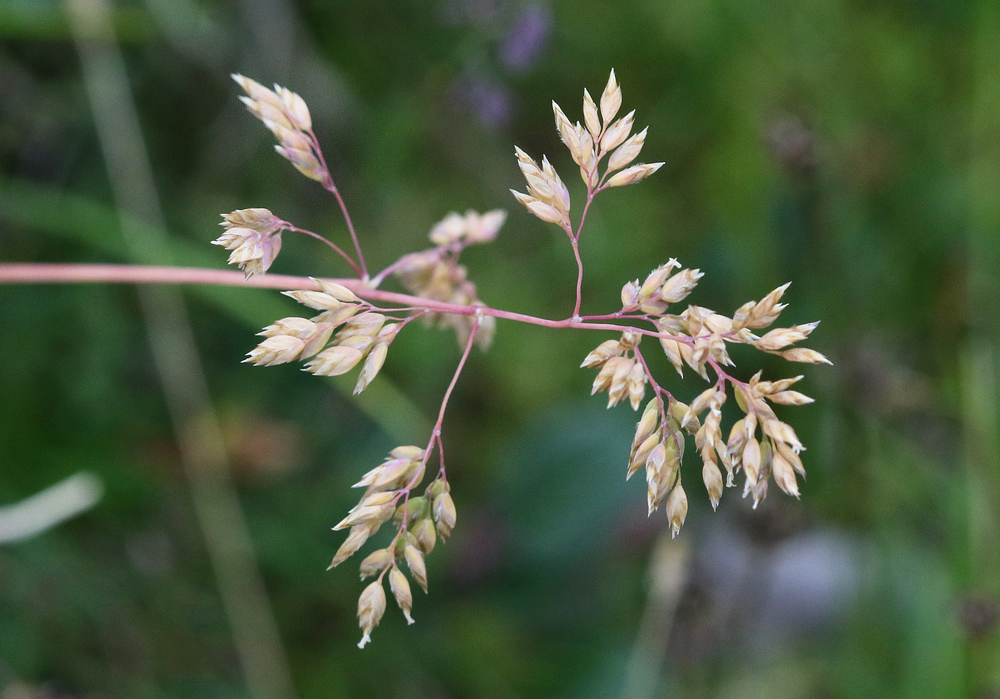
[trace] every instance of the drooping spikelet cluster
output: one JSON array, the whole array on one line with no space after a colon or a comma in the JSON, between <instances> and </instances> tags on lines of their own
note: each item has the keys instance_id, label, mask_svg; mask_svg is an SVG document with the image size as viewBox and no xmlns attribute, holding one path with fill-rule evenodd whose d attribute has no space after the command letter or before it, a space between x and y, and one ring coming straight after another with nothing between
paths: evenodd
<instances>
[{"instance_id":1,"label":"drooping spikelet cluster","mask_svg":"<svg viewBox=\"0 0 1000 699\"><path fill-rule=\"evenodd\" d=\"M687 497L683 488L680 468L686 437L694 437L694 445L702 460L702 479L714 508L718 505L724 487L720 463L727 473L726 485L735 486L734 475L741 470L744 475L744 496L751 495L755 506L765 497L770 476L784 492L798 497L799 492L795 474L805 475L799 453L804 448L792 428L778 419L767 402L788 405L804 405L813 399L789 389L801 376L774 382L761 381L759 373L745 383L729 375L723 367L733 366L726 344L746 344L795 362L829 363L823 355L810 349L789 347L807 337L818 323L775 329L759 336L753 332L772 325L786 305L779 302L788 285L780 286L761 300L744 303L731 318L692 304L679 314L666 313L670 305L685 300L702 276L698 270L684 269L674 259L652 271L641 284L636 279L623 287L621 315L652 324L653 330L646 332L658 339L665 355L682 377L685 364L708 381L710 369L715 381L687 406L652 379L638 349L641 330L623 332L622 339L605 341L585 358L582 367L600 368L593 390L609 390L609 408L628 394L633 408L638 410L647 380L654 388L655 398L648 402L635 431L626 477L631 478L640 468L646 471L648 508L651 514L666 498L666 513L674 535L679 531L687 512ZM727 398L727 384L731 385L738 407L745 415L734 423L726 440L722 438L722 408Z\"/></svg>"},{"instance_id":2,"label":"drooping spikelet cluster","mask_svg":"<svg viewBox=\"0 0 1000 699\"><path fill-rule=\"evenodd\" d=\"M390 544L373 552L360 562L360 578L378 577L361 592L358 605L359 622L363 635L358 647L364 647L384 613L386 606L383 578L388 575L391 592L408 622L412 624L412 595L409 583L401 568L404 562L410 575L426 594L428 587L425 557L434 549L438 537L447 540L456 522L456 513L448 482L439 476L430 482L421 496L411 497L410 492L423 480L428 454L417 446L402 446L394 449L382 464L368 472L354 487L364 487L365 491L358 503L333 530L350 529L348 536L336 553L328 569L335 567L352 556L390 519L396 527L396 532Z\"/></svg>"},{"instance_id":3,"label":"drooping spikelet cluster","mask_svg":"<svg viewBox=\"0 0 1000 699\"><path fill-rule=\"evenodd\" d=\"M281 231L290 225L265 208L249 208L221 215L224 219L221 225L227 230L219 237L211 243L215 245L219 245L231 251L227 264L236 264L244 272L247 279L264 273L268 270L281 249Z\"/></svg>"},{"instance_id":4,"label":"drooping spikelet cluster","mask_svg":"<svg viewBox=\"0 0 1000 699\"><path fill-rule=\"evenodd\" d=\"M258 333L266 339L249 352L244 362L259 366L270 366L308 359L305 370L319 376L335 376L347 373L364 360L354 391L359 394L371 383L383 365L389 347L401 326L396 322L386 322L390 319L384 314L369 310L370 306L343 285L323 280L313 279L319 290L297 290L282 292L300 303L321 312L310 319L299 317L287 317L274 322Z\"/></svg>"},{"instance_id":5,"label":"drooping spikelet cluster","mask_svg":"<svg viewBox=\"0 0 1000 699\"><path fill-rule=\"evenodd\" d=\"M430 229L429 238L437 247L403 256L393 267L393 272L407 290L420 297L463 306L481 305L475 284L468 279L466 267L458 262L461 251L470 245L488 243L495 239L506 218L506 211L494 210L481 215L471 210L462 215L452 212ZM480 323L475 343L482 349L489 349L495 333L495 319L491 317L478 318L467 315L429 313L424 316L429 322L455 331L460 346L464 346L475 323Z\"/></svg>"},{"instance_id":6,"label":"drooping spikelet cluster","mask_svg":"<svg viewBox=\"0 0 1000 699\"><path fill-rule=\"evenodd\" d=\"M329 180L329 174L312 130L312 121L306 102L297 94L275 83L273 92L254 80L234 73L231 77L247 94L239 98L253 115L262 121L278 140L275 150L306 177L321 182Z\"/></svg>"},{"instance_id":7,"label":"drooping spikelet cluster","mask_svg":"<svg viewBox=\"0 0 1000 699\"><path fill-rule=\"evenodd\" d=\"M602 343L585 358L581 366L585 368L601 368L592 386L592 395L602 391L608 391L608 408L615 406L627 397L634 410L638 408L644 396L647 381L645 368L634 354L629 356L640 342L642 336L634 332L624 332L620 340L608 340Z\"/></svg>"},{"instance_id":8,"label":"drooping spikelet cluster","mask_svg":"<svg viewBox=\"0 0 1000 699\"><path fill-rule=\"evenodd\" d=\"M424 557L432 551L438 538L446 540L456 523L456 513L443 465L420 497L412 493L423 481L428 453L441 439L436 430L426 450L413 446L396 447L384 463L367 473L355 486L366 488L361 500L334 529L350 529L329 567L333 568L354 554L391 519L396 531L390 543L367 556L360 564L361 580L377 576L359 595L358 617L363 636L358 647L364 647L386 610L385 578L395 601L411 624L412 594L406 572L427 592L427 573ZM495 329L495 318L476 314L441 314L422 308L402 308L395 312L373 306L340 283L313 278L314 288L282 292L305 306L320 312L311 318L292 316L277 320L258 333L265 339L249 352L245 362L262 367L304 360L305 370L320 376L342 375L361 365L354 391L355 395L366 388L380 371L395 335L409 322L419 316L454 330L467 355L471 338L484 349L490 345ZM364 287L374 290L387 275L394 274L407 289L425 299L471 307L483 305L458 258L466 246L494 241L506 218L505 211L451 213L433 227L429 236L435 248L405 256L371 280L364 278ZM309 115L297 95L275 85L275 93L241 76L234 76L251 97L240 99L280 138L277 150L307 176L322 181L327 189L334 191L317 144L303 119ZM226 233L214 242L232 251L229 262L242 268L248 277L266 272L280 249L280 232L290 230L325 239L277 218L266 209L247 209L223 215ZM325 241L351 263L340 249Z\"/></svg>"}]
</instances>

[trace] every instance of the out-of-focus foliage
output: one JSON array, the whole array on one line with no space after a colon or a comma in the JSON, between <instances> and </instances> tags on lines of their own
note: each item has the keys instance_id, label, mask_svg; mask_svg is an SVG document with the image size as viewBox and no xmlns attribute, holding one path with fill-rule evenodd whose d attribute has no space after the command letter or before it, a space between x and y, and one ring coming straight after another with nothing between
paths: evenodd
<instances>
[{"instance_id":1,"label":"out-of-focus foliage","mask_svg":"<svg viewBox=\"0 0 1000 699\"><path fill-rule=\"evenodd\" d=\"M231 71L286 85L308 100L329 164L354 216L373 268L424 245L428 228L450 210L507 208L512 212L498 240L464 257L485 303L549 317L564 317L572 307L575 267L566 241L520 209L506 190L519 184L513 143L574 172L554 130L549 103L577 104L582 86L600 90L612 66L648 134L643 157L668 162L649 182L604 195L591 212L581 246L587 269L584 313L614 311L621 285L673 257L708 274L691 301L727 312L791 279L789 322L825 320L811 340L836 366L804 368L803 390L819 400L795 415L810 475L799 502L774 492L755 513L730 489L713 516L697 483L687 526L671 545L662 516L646 520L642 485L622 483L634 416L587 396L592 376L576 368L594 338L502 323L489 355L473 354L444 424L459 525L430 568L431 594L419 600L412 628L391 608L372 646L358 652L354 604L360 587L349 570L323 571L342 537L328 530L353 502L348 486L394 445L422 441L458 355L449 334L411 326L396 341L382 376L358 400L349 396L351 382L321 381L290 368L256 369L238 363L258 329L293 307L274 292L234 289L185 291L215 405L230 437L235 480L297 691L302 696L769 696L965 696L999 691L997 636L1000 572L996 397L1000 173L1000 13L994 1L607 2L446 0L431 3L222 0L119 2L114 17L168 229L173 263L222 268L225 256L210 246L220 213L255 205L346 242L335 202L270 151L270 138L237 102ZM0 287L0 506L12 504L80 470L95 473L106 488L98 507L36 538L0 547L0 695L7 696L243 696L247 692L155 376L133 288L94 286ZM0 257L1 261L128 262L69 24L57 0L0 2ZM348 271L306 238L289 238L273 272L335 276Z\"/></svg>"}]
</instances>

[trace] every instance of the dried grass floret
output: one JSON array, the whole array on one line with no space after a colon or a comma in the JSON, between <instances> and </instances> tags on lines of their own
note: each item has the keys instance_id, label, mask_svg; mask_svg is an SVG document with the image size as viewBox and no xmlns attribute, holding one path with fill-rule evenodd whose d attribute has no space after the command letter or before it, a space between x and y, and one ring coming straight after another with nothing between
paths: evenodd
<instances>
[{"instance_id":1,"label":"dried grass floret","mask_svg":"<svg viewBox=\"0 0 1000 699\"><path fill-rule=\"evenodd\" d=\"M369 584L363 591L359 598L358 609L359 622L363 635L358 647L363 649L371 639L371 633L381 620L386 608L386 598L381 579Z\"/></svg>"}]
</instances>

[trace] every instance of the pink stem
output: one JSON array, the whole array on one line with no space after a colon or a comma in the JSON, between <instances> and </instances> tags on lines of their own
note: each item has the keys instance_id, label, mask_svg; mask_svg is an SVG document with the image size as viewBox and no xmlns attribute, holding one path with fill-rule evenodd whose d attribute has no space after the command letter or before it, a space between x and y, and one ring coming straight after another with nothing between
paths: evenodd
<instances>
[{"instance_id":1,"label":"pink stem","mask_svg":"<svg viewBox=\"0 0 1000 699\"><path fill-rule=\"evenodd\" d=\"M9 263L0 263L0 283L75 283L88 282L142 284L190 284L236 286L283 290L317 288L309 277L267 274L246 279L239 271L179 267L103 264ZM572 318L553 320L481 305L458 305L405 294L373 289L358 279L329 279L348 288L364 299L421 308L427 311L457 315L485 315L507 320L551 328L573 328L622 332L629 331L654 337L665 337L690 344L690 337L665 335L659 332L622 324L590 322Z\"/></svg>"},{"instance_id":2,"label":"pink stem","mask_svg":"<svg viewBox=\"0 0 1000 699\"><path fill-rule=\"evenodd\" d=\"M577 275L574 308L572 314L572 318L579 318L582 301L582 287L584 271L582 259L580 255L579 248L578 239L575 237L570 239L577 266Z\"/></svg>"},{"instance_id":3,"label":"pink stem","mask_svg":"<svg viewBox=\"0 0 1000 699\"><path fill-rule=\"evenodd\" d=\"M655 379L647 364L647 362L637 346L633 348L633 352L636 359L641 364L659 405L661 417L666 415L666 408L663 404L663 400L662 395L665 394L669 400L673 400L672 394L661 386Z\"/></svg>"},{"instance_id":4,"label":"pink stem","mask_svg":"<svg viewBox=\"0 0 1000 699\"><path fill-rule=\"evenodd\" d=\"M440 439L440 433L447 405L472 348L481 323L481 319L477 319L472 328L462 355L460 359L450 383L445 392L439 411L437 419L432 432L431 445L435 439Z\"/></svg>"},{"instance_id":5,"label":"pink stem","mask_svg":"<svg viewBox=\"0 0 1000 699\"><path fill-rule=\"evenodd\" d=\"M338 189L334 186L331 191L338 203L345 221L357 254L358 260L361 270L361 279L367 281L368 275L366 264L353 223L345 203Z\"/></svg>"},{"instance_id":6,"label":"pink stem","mask_svg":"<svg viewBox=\"0 0 1000 699\"><path fill-rule=\"evenodd\" d=\"M341 248L323 236L308 230L299 228L289 224L287 230L303 234L314 238L325 244L342 257L352 268L357 275L361 277L362 273L357 265L352 258L345 253Z\"/></svg>"},{"instance_id":7,"label":"pink stem","mask_svg":"<svg viewBox=\"0 0 1000 699\"><path fill-rule=\"evenodd\" d=\"M441 438L441 430L446 409L452 393L463 370L472 348L481 322L477 320L473 326L461 357L450 382L444 394L436 421L432 429L431 436L424 451L423 460L424 468L436 444L439 453L440 463L439 475L446 480L443 451L443 442ZM416 477L397 492L396 499L404 497L403 516L397 536L405 530L407 525L407 509L411 491L420 483ZM418 470L425 472L425 468Z\"/></svg>"},{"instance_id":8,"label":"pink stem","mask_svg":"<svg viewBox=\"0 0 1000 699\"><path fill-rule=\"evenodd\" d=\"M439 438L437 443L438 447L439 461L439 466L438 477L447 483L447 477L444 458L443 449L443 441Z\"/></svg>"},{"instance_id":9,"label":"pink stem","mask_svg":"<svg viewBox=\"0 0 1000 699\"><path fill-rule=\"evenodd\" d=\"M577 266L577 271L576 292L574 309L572 315L573 318L579 318L582 301L582 287L584 272L583 262L579 250L579 241L587 216L588 211L596 193L592 191L590 185L588 185L587 199L575 235L567 231L569 236Z\"/></svg>"},{"instance_id":10,"label":"pink stem","mask_svg":"<svg viewBox=\"0 0 1000 699\"><path fill-rule=\"evenodd\" d=\"M341 210L357 254L360 270L359 277L367 282L368 274L364 258L354 226L345 203L333 180L314 131L310 130L309 134L315 154L321 164L325 177L321 185L335 197Z\"/></svg>"}]
</instances>

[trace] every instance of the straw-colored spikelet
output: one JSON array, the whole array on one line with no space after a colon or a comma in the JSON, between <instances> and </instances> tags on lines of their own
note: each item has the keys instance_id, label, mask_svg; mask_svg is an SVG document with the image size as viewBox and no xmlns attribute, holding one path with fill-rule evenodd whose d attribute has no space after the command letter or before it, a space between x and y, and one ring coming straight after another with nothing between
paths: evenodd
<instances>
[{"instance_id":1,"label":"straw-colored spikelet","mask_svg":"<svg viewBox=\"0 0 1000 699\"><path fill-rule=\"evenodd\" d=\"M388 548L376 550L363 559L359 565L359 571L361 580L378 575L393 563L394 557L392 550Z\"/></svg>"},{"instance_id":2,"label":"straw-colored spikelet","mask_svg":"<svg viewBox=\"0 0 1000 699\"><path fill-rule=\"evenodd\" d=\"M451 495L447 492L443 492L434 498L433 505L433 518L438 535L443 539L447 539L455 525L457 517L456 509Z\"/></svg>"},{"instance_id":3,"label":"straw-colored spikelet","mask_svg":"<svg viewBox=\"0 0 1000 699\"><path fill-rule=\"evenodd\" d=\"M412 575L426 594L427 591L427 573L424 555L415 545L407 544L404 549L404 557L411 575Z\"/></svg>"},{"instance_id":4,"label":"straw-colored spikelet","mask_svg":"<svg viewBox=\"0 0 1000 699\"><path fill-rule=\"evenodd\" d=\"M569 217L570 201L568 190L548 160L544 157L541 166L523 151L519 148L514 148L519 167L527 183L527 194L511 190L516 199L521 203L534 215L544 221L556 224L568 231L571 225Z\"/></svg>"},{"instance_id":5,"label":"straw-colored spikelet","mask_svg":"<svg viewBox=\"0 0 1000 699\"><path fill-rule=\"evenodd\" d=\"M666 513L673 537L677 536L685 520L688 509L688 502L686 493L679 482L671 492L667 500L666 509Z\"/></svg>"},{"instance_id":6,"label":"straw-colored spikelet","mask_svg":"<svg viewBox=\"0 0 1000 699\"><path fill-rule=\"evenodd\" d=\"M386 608L386 595L380 579L369 584L360 595L358 605L358 612L359 624L363 635L358 647L363 649L371 639L371 633L381 620Z\"/></svg>"},{"instance_id":7,"label":"straw-colored spikelet","mask_svg":"<svg viewBox=\"0 0 1000 699\"><path fill-rule=\"evenodd\" d=\"M404 574L394 565L389 574L389 579L390 587L398 606L403 613L406 619L408 624L413 624L414 620L411 615L412 605L412 595L409 584Z\"/></svg>"}]
</instances>

